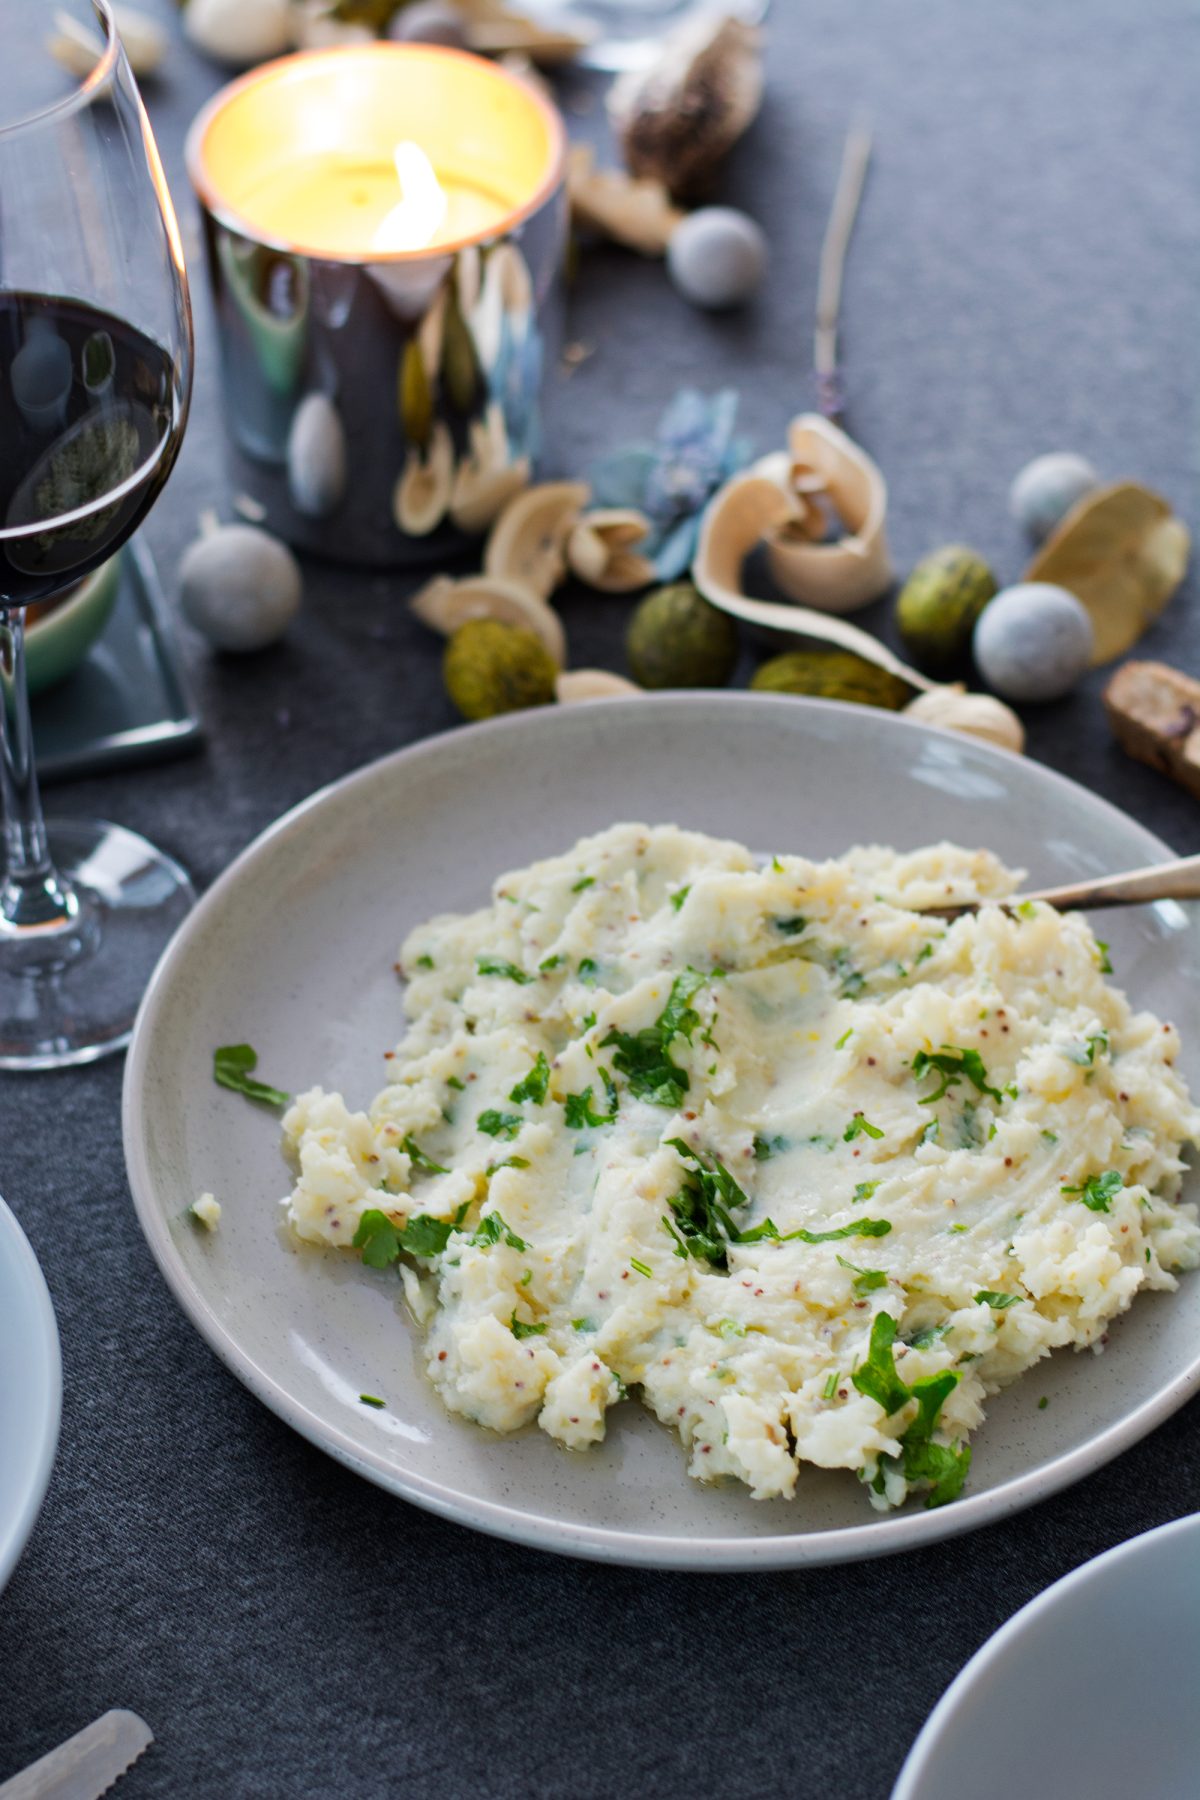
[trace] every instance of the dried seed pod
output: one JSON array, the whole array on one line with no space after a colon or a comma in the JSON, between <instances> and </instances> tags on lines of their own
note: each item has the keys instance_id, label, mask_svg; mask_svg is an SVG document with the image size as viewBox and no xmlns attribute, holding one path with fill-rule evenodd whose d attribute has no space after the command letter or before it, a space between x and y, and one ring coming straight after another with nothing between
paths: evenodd
<instances>
[{"instance_id":1,"label":"dried seed pod","mask_svg":"<svg viewBox=\"0 0 1200 1800\"><path fill-rule=\"evenodd\" d=\"M686 215L672 204L663 183L653 179L636 179L622 170L597 169L591 146L573 145L568 158L567 185L574 221L646 256L663 257L671 237Z\"/></svg>"},{"instance_id":2,"label":"dried seed pod","mask_svg":"<svg viewBox=\"0 0 1200 1800\"><path fill-rule=\"evenodd\" d=\"M571 704L612 697L620 697L632 695L642 696L645 690L623 677L607 670L591 668L560 672L556 682L556 698L560 704Z\"/></svg>"},{"instance_id":3,"label":"dried seed pod","mask_svg":"<svg viewBox=\"0 0 1200 1800\"><path fill-rule=\"evenodd\" d=\"M659 59L647 69L626 72L613 85L607 106L627 165L635 176L657 178L674 197L695 195L755 117L762 100L763 76L759 33L743 21L709 13L677 30L664 41Z\"/></svg>"},{"instance_id":4,"label":"dried seed pod","mask_svg":"<svg viewBox=\"0 0 1200 1800\"><path fill-rule=\"evenodd\" d=\"M904 708L905 714L922 722L965 734L1020 754L1023 750L1025 741L1024 725L1011 708L993 696L967 692L960 683L921 694Z\"/></svg>"},{"instance_id":5,"label":"dried seed pod","mask_svg":"<svg viewBox=\"0 0 1200 1800\"><path fill-rule=\"evenodd\" d=\"M411 536L424 536L436 529L446 515L450 503L455 467L453 442L444 421L437 421L433 428L428 449L424 454L416 449L410 451L395 489L393 511L397 528Z\"/></svg>"},{"instance_id":6,"label":"dried seed pod","mask_svg":"<svg viewBox=\"0 0 1200 1800\"><path fill-rule=\"evenodd\" d=\"M475 619L487 619L533 631L560 669L566 660L566 638L561 621L545 601L517 582L483 575L456 580L446 576L435 577L410 599L410 609L421 621L445 636L450 636L464 624Z\"/></svg>"},{"instance_id":7,"label":"dried seed pod","mask_svg":"<svg viewBox=\"0 0 1200 1800\"><path fill-rule=\"evenodd\" d=\"M528 485L532 465L528 456L512 459L502 409L493 402L482 421L472 420L468 428L470 451L460 462L455 477L450 506L450 517L459 529L472 534L486 530L510 501Z\"/></svg>"},{"instance_id":8,"label":"dried seed pod","mask_svg":"<svg viewBox=\"0 0 1200 1800\"><path fill-rule=\"evenodd\" d=\"M591 495L587 484L575 482L550 482L532 486L508 503L495 522L485 552L484 567L487 574L515 580L544 599L559 585L566 573L566 545L571 531Z\"/></svg>"},{"instance_id":9,"label":"dried seed pod","mask_svg":"<svg viewBox=\"0 0 1200 1800\"><path fill-rule=\"evenodd\" d=\"M247 66L281 54L291 47L294 21L289 0L187 0L183 16L184 32L197 47L214 57L235 66Z\"/></svg>"},{"instance_id":10,"label":"dried seed pod","mask_svg":"<svg viewBox=\"0 0 1200 1800\"><path fill-rule=\"evenodd\" d=\"M627 593L648 585L655 579L655 564L634 550L633 546L644 541L650 533L650 520L634 509L594 509L580 515L567 541L567 562L572 574L589 586L602 592Z\"/></svg>"}]
</instances>

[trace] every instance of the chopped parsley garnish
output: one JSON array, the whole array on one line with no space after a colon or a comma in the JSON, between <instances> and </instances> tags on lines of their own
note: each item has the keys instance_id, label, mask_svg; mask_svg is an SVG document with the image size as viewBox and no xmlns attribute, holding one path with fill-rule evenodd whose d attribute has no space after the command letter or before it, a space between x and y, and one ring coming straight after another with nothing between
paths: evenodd
<instances>
[{"instance_id":1,"label":"chopped parsley garnish","mask_svg":"<svg viewBox=\"0 0 1200 1800\"><path fill-rule=\"evenodd\" d=\"M1107 1032L1102 1030L1089 1036L1081 1042L1068 1047L1065 1052L1068 1059L1079 1066L1090 1067L1094 1066L1097 1055L1106 1055L1109 1049L1109 1041Z\"/></svg>"},{"instance_id":2,"label":"chopped parsley garnish","mask_svg":"<svg viewBox=\"0 0 1200 1800\"><path fill-rule=\"evenodd\" d=\"M449 1170L435 1162L422 1151L411 1134L406 1134L402 1141L402 1148L415 1168L431 1173L444 1174Z\"/></svg>"},{"instance_id":3,"label":"chopped parsley garnish","mask_svg":"<svg viewBox=\"0 0 1200 1800\"><path fill-rule=\"evenodd\" d=\"M1114 970L1109 954L1110 944L1103 940L1096 939L1096 948L1098 953L1097 962L1097 969L1103 974L1113 974Z\"/></svg>"},{"instance_id":4,"label":"chopped parsley garnish","mask_svg":"<svg viewBox=\"0 0 1200 1800\"><path fill-rule=\"evenodd\" d=\"M585 1032L589 1030L596 1024L597 1016L596 1012L591 1010L584 1018L581 1023L581 1029Z\"/></svg>"},{"instance_id":5,"label":"chopped parsley garnish","mask_svg":"<svg viewBox=\"0 0 1200 1800\"><path fill-rule=\"evenodd\" d=\"M435 967L434 960L429 954L422 954L416 960L416 967L426 970L431 970Z\"/></svg>"},{"instance_id":6,"label":"chopped parsley garnish","mask_svg":"<svg viewBox=\"0 0 1200 1800\"><path fill-rule=\"evenodd\" d=\"M1096 1212L1109 1212L1111 1202L1122 1190L1125 1184L1122 1175L1117 1170L1109 1170L1101 1175L1088 1177L1083 1184L1076 1186L1062 1185L1062 1194L1076 1197L1088 1208Z\"/></svg>"},{"instance_id":7,"label":"chopped parsley garnish","mask_svg":"<svg viewBox=\"0 0 1200 1800\"><path fill-rule=\"evenodd\" d=\"M896 1334L896 1322L890 1314L881 1311L874 1318L866 1361L852 1374L853 1385L859 1392L876 1401L889 1417L905 1405L911 1396L911 1391L896 1372L892 1348Z\"/></svg>"},{"instance_id":8,"label":"chopped parsley garnish","mask_svg":"<svg viewBox=\"0 0 1200 1800\"><path fill-rule=\"evenodd\" d=\"M940 1141L940 1120L935 1116L929 1120L919 1137L918 1145Z\"/></svg>"},{"instance_id":9,"label":"chopped parsley garnish","mask_svg":"<svg viewBox=\"0 0 1200 1800\"><path fill-rule=\"evenodd\" d=\"M801 1228L785 1234L778 1234L773 1227L769 1233L763 1232L763 1228L757 1228L762 1235L772 1236L780 1243L799 1241L809 1244L819 1244L857 1237L877 1238L889 1234L893 1228L889 1220L864 1219L843 1227L823 1232L814 1232ZM751 1241L751 1233L738 1238L740 1242Z\"/></svg>"},{"instance_id":10,"label":"chopped parsley garnish","mask_svg":"<svg viewBox=\"0 0 1200 1800\"><path fill-rule=\"evenodd\" d=\"M1049 1403L1047 1396L1042 1396L1038 1402L1038 1410L1045 1410Z\"/></svg>"},{"instance_id":11,"label":"chopped parsley garnish","mask_svg":"<svg viewBox=\"0 0 1200 1800\"><path fill-rule=\"evenodd\" d=\"M529 985L534 978L510 961L488 955L481 955L476 957L476 965L478 973L485 976L493 976L508 979L520 985Z\"/></svg>"},{"instance_id":12,"label":"chopped parsley garnish","mask_svg":"<svg viewBox=\"0 0 1200 1800\"><path fill-rule=\"evenodd\" d=\"M653 1025L631 1034L612 1028L601 1042L601 1048L614 1048L613 1067L625 1076L632 1094L661 1106L674 1109L681 1105L690 1085L688 1074L670 1059L669 1046L675 1036L682 1036L690 1043L701 1017L689 1003L710 978L699 971L689 968L674 980L666 1007Z\"/></svg>"},{"instance_id":13,"label":"chopped parsley garnish","mask_svg":"<svg viewBox=\"0 0 1200 1800\"><path fill-rule=\"evenodd\" d=\"M630 1267L637 1272L645 1277L651 1277L653 1272L651 1268L644 1262L636 1258L630 1257Z\"/></svg>"},{"instance_id":14,"label":"chopped parsley garnish","mask_svg":"<svg viewBox=\"0 0 1200 1800\"><path fill-rule=\"evenodd\" d=\"M860 1113L856 1113L846 1128L843 1134L843 1141L850 1142L861 1135L865 1135L873 1139L881 1139L885 1136L883 1130L875 1126Z\"/></svg>"},{"instance_id":15,"label":"chopped parsley garnish","mask_svg":"<svg viewBox=\"0 0 1200 1800\"><path fill-rule=\"evenodd\" d=\"M676 1224L664 1221L676 1244L676 1254L708 1262L719 1268L728 1268L727 1249L730 1242L743 1241L729 1209L747 1205L749 1198L719 1159L705 1160L681 1139L667 1140L685 1164L690 1164L682 1190L669 1203Z\"/></svg>"},{"instance_id":16,"label":"chopped parsley garnish","mask_svg":"<svg viewBox=\"0 0 1200 1800\"><path fill-rule=\"evenodd\" d=\"M386 1269L396 1262L402 1250L418 1256L431 1257L443 1253L455 1227L452 1221L439 1220L425 1214L413 1215L403 1227L399 1227L380 1209L368 1209L361 1217L352 1241L353 1246L362 1251L362 1260L369 1268Z\"/></svg>"},{"instance_id":17,"label":"chopped parsley garnish","mask_svg":"<svg viewBox=\"0 0 1200 1800\"><path fill-rule=\"evenodd\" d=\"M852 1203L860 1203L869 1200L880 1185L880 1181L866 1181L856 1184L852 1198Z\"/></svg>"},{"instance_id":18,"label":"chopped parsley garnish","mask_svg":"<svg viewBox=\"0 0 1200 1800\"><path fill-rule=\"evenodd\" d=\"M513 1336L519 1340L545 1334L547 1327L545 1322L533 1324L522 1321L518 1318L515 1309L508 1323Z\"/></svg>"},{"instance_id":19,"label":"chopped parsley garnish","mask_svg":"<svg viewBox=\"0 0 1200 1800\"><path fill-rule=\"evenodd\" d=\"M790 917L779 917L773 918L772 923L775 929L785 936L797 936L804 932L807 927L807 920L803 917L798 915Z\"/></svg>"},{"instance_id":20,"label":"chopped parsley garnish","mask_svg":"<svg viewBox=\"0 0 1200 1800\"><path fill-rule=\"evenodd\" d=\"M738 1322L730 1318L725 1318L718 1322L717 1330L720 1336L726 1340L737 1338L744 1338L746 1334L746 1327Z\"/></svg>"},{"instance_id":21,"label":"chopped parsley garnish","mask_svg":"<svg viewBox=\"0 0 1200 1800\"><path fill-rule=\"evenodd\" d=\"M502 1160L488 1165L485 1171L485 1175L489 1178L501 1169L512 1168L520 1170L528 1169L531 1165L528 1159L514 1154Z\"/></svg>"},{"instance_id":22,"label":"chopped parsley garnish","mask_svg":"<svg viewBox=\"0 0 1200 1800\"><path fill-rule=\"evenodd\" d=\"M572 1129L590 1129L612 1124L617 1118L617 1107L615 1103L615 1094L609 1093L613 1103L611 1112L604 1114L595 1112L591 1104L593 1089L589 1086L581 1093L564 1096L565 1124Z\"/></svg>"},{"instance_id":23,"label":"chopped parsley garnish","mask_svg":"<svg viewBox=\"0 0 1200 1800\"><path fill-rule=\"evenodd\" d=\"M562 955L558 953L554 953L544 958L538 965L539 972L549 972L561 965L564 959Z\"/></svg>"},{"instance_id":24,"label":"chopped parsley garnish","mask_svg":"<svg viewBox=\"0 0 1200 1800\"><path fill-rule=\"evenodd\" d=\"M874 1269L864 1269L839 1255L836 1260L840 1266L855 1273L856 1278L852 1285L854 1294L860 1298L887 1285L888 1279L886 1271Z\"/></svg>"},{"instance_id":25,"label":"chopped parsley garnish","mask_svg":"<svg viewBox=\"0 0 1200 1800\"><path fill-rule=\"evenodd\" d=\"M526 1243L508 1226L497 1211L493 1211L481 1218L478 1226L468 1241L473 1245L479 1247L488 1247L502 1242L509 1247L523 1253L527 1248Z\"/></svg>"},{"instance_id":26,"label":"chopped parsley garnish","mask_svg":"<svg viewBox=\"0 0 1200 1800\"><path fill-rule=\"evenodd\" d=\"M946 1336L951 1328L946 1324L922 1327L907 1340L911 1348L920 1349L926 1349Z\"/></svg>"},{"instance_id":27,"label":"chopped parsley garnish","mask_svg":"<svg viewBox=\"0 0 1200 1800\"><path fill-rule=\"evenodd\" d=\"M247 1044L219 1047L214 1054L214 1078L216 1083L262 1103L283 1107L290 1105L292 1096L288 1093L253 1079L252 1074L258 1063L257 1053Z\"/></svg>"},{"instance_id":28,"label":"chopped parsley garnish","mask_svg":"<svg viewBox=\"0 0 1200 1800\"><path fill-rule=\"evenodd\" d=\"M1054 1132L1044 1128L1041 1132L1042 1138L1048 1143L1053 1145L1058 1143L1058 1135Z\"/></svg>"},{"instance_id":29,"label":"chopped parsley garnish","mask_svg":"<svg viewBox=\"0 0 1200 1800\"><path fill-rule=\"evenodd\" d=\"M772 1156L785 1152L789 1147L787 1138L779 1134L766 1138L756 1135L753 1141L753 1153L756 1161L768 1161Z\"/></svg>"},{"instance_id":30,"label":"chopped parsley garnish","mask_svg":"<svg viewBox=\"0 0 1200 1800\"><path fill-rule=\"evenodd\" d=\"M914 960L914 968L918 966L933 955L935 946L932 942L927 942L918 953Z\"/></svg>"},{"instance_id":31,"label":"chopped parsley garnish","mask_svg":"<svg viewBox=\"0 0 1200 1800\"><path fill-rule=\"evenodd\" d=\"M549 1064L544 1053L539 1050L532 1069L528 1074L514 1086L509 1095L510 1102L519 1104L525 1102L540 1104L544 1102L547 1094L550 1076Z\"/></svg>"},{"instance_id":32,"label":"chopped parsley garnish","mask_svg":"<svg viewBox=\"0 0 1200 1800\"><path fill-rule=\"evenodd\" d=\"M594 885L595 877L590 875L585 875L572 884L571 893L579 893Z\"/></svg>"},{"instance_id":33,"label":"chopped parsley garnish","mask_svg":"<svg viewBox=\"0 0 1200 1800\"><path fill-rule=\"evenodd\" d=\"M839 997L852 999L860 996L866 985L865 976L855 968L848 949L842 948L835 952L832 959L831 972L839 984Z\"/></svg>"},{"instance_id":34,"label":"chopped parsley garnish","mask_svg":"<svg viewBox=\"0 0 1200 1800\"><path fill-rule=\"evenodd\" d=\"M886 1313L879 1313L873 1323L867 1359L851 1377L856 1390L875 1400L890 1418L911 1399L917 1400L917 1414L901 1438L902 1456L898 1460L907 1481L925 1483L930 1489L927 1506L938 1506L958 1497L972 1460L969 1447L955 1448L933 1442L933 1434L944 1400L957 1384L959 1376L950 1370L917 1380L910 1389L897 1373L894 1360L895 1320ZM876 1483L882 1489L884 1472L882 1467ZM883 1458L882 1463L895 1465L897 1459Z\"/></svg>"},{"instance_id":35,"label":"chopped parsley garnish","mask_svg":"<svg viewBox=\"0 0 1200 1800\"><path fill-rule=\"evenodd\" d=\"M854 1028L851 1026L835 1041L834 1048L838 1050L842 1049L853 1034Z\"/></svg>"},{"instance_id":36,"label":"chopped parsley garnish","mask_svg":"<svg viewBox=\"0 0 1200 1800\"><path fill-rule=\"evenodd\" d=\"M681 910L691 890L691 884L688 884L672 893L669 898L672 909L677 913Z\"/></svg>"},{"instance_id":37,"label":"chopped parsley garnish","mask_svg":"<svg viewBox=\"0 0 1200 1800\"><path fill-rule=\"evenodd\" d=\"M478 1129L485 1134L493 1137L511 1141L518 1133L523 1122L519 1115L500 1111L496 1109L488 1109L479 1115L477 1122Z\"/></svg>"},{"instance_id":38,"label":"chopped parsley garnish","mask_svg":"<svg viewBox=\"0 0 1200 1800\"><path fill-rule=\"evenodd\" d=\"M914 1077L919 1081L932 1072L942 1076L941 1085L932 1093L921 1098L920 1104L927 1105L936 1103L965 1077L973 1084L977 1091L999 1102L1004 1098L1002 1092L989 1084L986 1071L979 1052L973 1049L960 1049L950 1045L943 1045L940 1051L931 1053L919 1051L913 1059L911 1066Z\"/></svg>"},{"instance_id":39,"label":"chopped parsley garnish","mask_svg":"<svg viewBox=\"0 0 1200 1800\"><path fill-rule=\"evenodd\" d=\"M823 1398L830 1399L835 1396L839 1381L839 1372L835 1370L830 1372L821 1391Z\"/></svg>"},{"instance_id":40,"label":"chopped parsley garnish","mask_svg":"<svg viewBox=\"0 0 1200 1800\"><path fill-rule=\"evenodd\" d=\"M386 1404L384 1400L380 1397L368 1394L360 1394L359 1397L361 1403L372 1408L381 1409L385 1408Z\"/></svg>"},{"instance_id":41,"label":"chopped parsley garnish","mask_svg":"<svg viewBox=\"0 0 1200 1800\"><path fill-rule=\"evenodd\" d=\"M995 1310L1004 1310L1022 1302L1027 1297L1019 1294L1000 1292L989 1290L982 1290L973 1295L974 1303L986 1305Z\"/></svg>"},{"instance_id":42,"label":"chopped parsley garnish","mask_svg":"<svg viewBox=\"0 0 1200 1800\"><path fill-rule=\"evenodd\" d=\"M446 1085L451 1088L460 1092L465 1091L465 1084L462 1080L455 1076L451 1076L447 1078Z\"/></svg>"},{"instance_id":43,"label":"chopped parsley garnish","mask_svg":"<svg viewBox=\"0 0 1200 1800\"><path fill-rule=\"evenodd\" d=\"M598 965L592 957L585 957L579 963L577 973L580 981L589 986L595 986L598 972Z\"/></svg>"},{"instance_id":44,"label":"chopped parsley garnish","mask_svg":"<svg viewBox=\"0 0 1200 1800\"><path fill-rule=\"evenodd\" d=\"M596 1329L593 1324L589 1319L584 1317L579 1317L571 1321L572 1328L577 1331L588 1331Z\"/></svg>"}]
</instances>

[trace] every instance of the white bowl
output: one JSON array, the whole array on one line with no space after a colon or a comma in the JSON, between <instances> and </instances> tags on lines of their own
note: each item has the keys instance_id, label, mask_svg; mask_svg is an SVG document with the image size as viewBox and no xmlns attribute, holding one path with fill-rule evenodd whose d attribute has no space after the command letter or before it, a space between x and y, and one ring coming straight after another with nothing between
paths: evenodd
<instances>
[{"instance_id":1,"label":"white bowl","mask_svg":"<svg viewBox=\"0 0 1200 1800\"><path fill-rule=\"evenodd\" d=\"M11 1210L0 1199L0 1591L5 1586L36 1522L47 1488L57 1444L61 1412L62 1376L59 1340L50 1295L33 1251Z\"/></svg>"}]
</instances>

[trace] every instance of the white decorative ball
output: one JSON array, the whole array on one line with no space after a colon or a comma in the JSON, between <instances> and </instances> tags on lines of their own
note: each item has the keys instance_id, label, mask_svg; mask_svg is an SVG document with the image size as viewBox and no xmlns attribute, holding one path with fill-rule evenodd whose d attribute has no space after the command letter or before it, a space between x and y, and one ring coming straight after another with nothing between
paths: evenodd
<instances>
[{"instance_id":1,"label":"white decorative ball","mask_svg":"<svg viewBox=\"0 0 1200 1800\"><path fill-rule=\"evenodd\" d=\"M289 492L296 509L307 516L319 518L328 516L342 500L345 491L347 468L346 434L338 411L328 397L320 393L311 393L300 403L293 418L288 440L287 453Z\"/></svg>"},{"instance_id":2,"label":"white decorative ball","mask_svg":"<svg viewBox=\"0 0 1200 1800\"><path fill-rule=\"evenodd\" d=\"M297 561L284 543L254 525L233 524L215 528L191 543L180 565L180 601L185 618L217 648L238 652L256 651L274 643L284 632L300 605L302 579Z\"/></svg>"},{"instance_id":3,"label":"white decorative ball","mask_svg":"<svg viewBox=\"0 0 1200 1800\"><path fill-rule=\"evenodd\" d=\"M1068 693L1089 666L1094 644L1093 626L1085 608L1073 594L1058 585L1037 582L1018 584L1003 590L988 603L974 628L973 645L974 661L987 684L1006 699L1017 702L1054 700Z\"/></svg>"},{"instance_id":4,"label":"white decorative ball","mask_svg":"<svg viewBox=\"0 0 1200 1800\"><path fill-rule=\"evenodd\" d=\"M292 46L293 21L290 0L189 0L182 19L185 33L201 50L223 62L244 67L281 54Z\"/></svg>"},{"instance_id":5,"label":"white decorative ball","mask_svg":"<svg viewBox=\"0 0 1200 1800\"><path fill-rule=\"evenodd\" d=\"M1010 510L1020 525L1034 541L1040 542L1050 534L1078 501L1100 485L1100 478L1093 466L1082 456L1067 452L1056 452L1037 457L1020 470L1010 489Z\"/></svg>"},{"instance_id":6,"label":"white decorative ball","mask_svg":"<svg viewBox=\"0 0 1200 1800\"><path fill-rule=\"evenodd\" d=\"M745 213L731 208L714 206L697 210L683 219L670 236L666 256L668 271L678 291L695 306L715 310L730 308L747 302L761 285L767 262L767 242L761 227Z\"/></svg>"},{"instance_id":7,"label":"white decorative ball","mask_svg":"<svg viewBox=\"0 0 1200 1800\"><path fill-rule=\"evenodd\" d=\"M395 15L389 24L387 35L394 41L420 42L455 48L465 48L467 43L466 22L461 10L443 0L413 0Z\"/></svg>"}]
</instances>

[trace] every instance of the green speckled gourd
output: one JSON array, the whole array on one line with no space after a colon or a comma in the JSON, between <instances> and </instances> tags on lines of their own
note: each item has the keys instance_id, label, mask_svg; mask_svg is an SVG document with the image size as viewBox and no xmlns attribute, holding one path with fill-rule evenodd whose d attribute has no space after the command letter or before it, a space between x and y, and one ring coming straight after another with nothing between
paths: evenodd
<instances>
[{"instance_id":1,"label":"green speckled gourd","mask_svg":"<svg viewBox=\"0 0 1200 1800\"><path fill-rule=\"evenodd\" d=\"M913 697L909 685L902 679L850 652L838 650L789 652L761 664L749 684L754 691L827 698L895 710L902 708Z\"/></svg>"},{"instance_id":2,"label":"green speckled gourd","mask_svg":"<svg viewBox=\"0 0 1200 1800\"><path fill-rule=\"evenodd\" d=\"M940 679L962 673L968 665L972 634L978 618L999 588L990 566L967 546L954 544L937 549L916 565L897 598L895 618L901 639L918 666Z\"/></svg>"},{"instance_id":3,"label":"green speckled gourd","mask_svg":"<svg viewBox=\"0 0 1200 1800\"><path fill-rule=\"evenodd\" d=\"M646 689L722 686L728 679L736 662L738 646L736 628L731 618L708 603L690 582L677 582L654 591L637 606L629 625L626 641L627 659L633 678Z\"/></svg>"},{"instance_id":4,"label":"green speckled gourd","mask_svg":"<svg viewBox=\"0 0 1200 1800\"><path fill-rule=\"evenodd\" d=\"M444 656L443 673L447 693L459 712L468 720L480 720L512 711L553 703L555 696L556 665L541 641L532 631L485 619L468 621L452 634Z\"/></svg>"}]
</instances>

